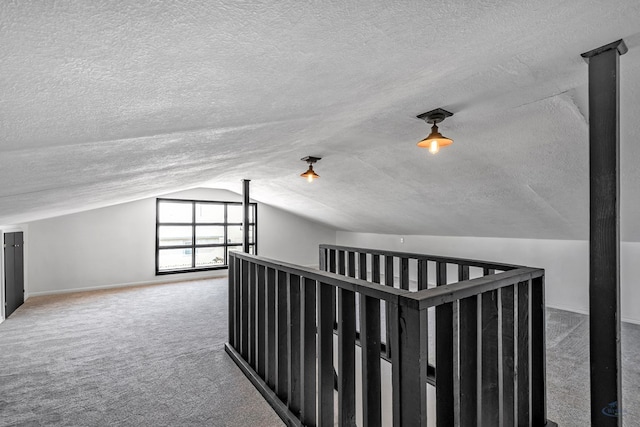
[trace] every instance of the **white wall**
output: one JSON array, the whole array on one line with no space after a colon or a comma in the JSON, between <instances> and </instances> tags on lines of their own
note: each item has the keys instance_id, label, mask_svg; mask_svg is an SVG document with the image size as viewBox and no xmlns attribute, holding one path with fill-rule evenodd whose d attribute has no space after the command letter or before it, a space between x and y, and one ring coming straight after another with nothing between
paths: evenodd
<instances>
[{"instance_id":1,"label":"white wall","mask_svg":"<svg viewBox=\"0 0 640 427\"><path fill-rule=\"evenodd\" d=\"M385 249L509 263L541 268L545 268L546 300L548 306L584 313L588 313L589 257L588 241L459 237L425 236L407 236L344 232L338 231L336 240L338 245ZM640 274L640 242L623 242L621 246L621 311L623 320L640 324L640 288L636 285ZM402 236L404 243L399 243Z\"/></svg>"},{"instance_id":2,"label":"white wall","mask_svg":"<svg viewBox=\"0 0 640 427\"><path fill-rule=\"evenodd\" d=\"M35 295L129 285L182 280L204 277L226 276L228 270L214 270L195 273L155 276L155 197L144 200L28 223L29 233L26 248L29 266L25 273L28 278L27 295ZM263 256L304 265L316 265L318 256L318 243L335 243L335 230L266 205L258 204L258 253ZM161 196L163 197L202 200L241 201L241 195L223 190L205 189L195 189Z\"/></svg>"}]
</instances>

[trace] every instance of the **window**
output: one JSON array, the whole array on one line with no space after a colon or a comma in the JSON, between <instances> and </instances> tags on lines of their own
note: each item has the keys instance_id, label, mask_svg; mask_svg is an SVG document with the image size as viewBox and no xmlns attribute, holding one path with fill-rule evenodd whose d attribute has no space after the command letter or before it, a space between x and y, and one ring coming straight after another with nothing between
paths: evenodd
<instances>
[{"instance_id":1,"label":"window","mask_svg":"<svg viewBox=\"0 0 640 427\"><path fill-rule=\"evenodd\" d=\"M243 241L243 220L242 202L221 202L167 199L157 199L156 208L156 275L228 268L228 251L233 250L241 250ZM251 203L249 207L249 251L253 254L257 254L257 203Z\"/></svg>"}]
</instances>

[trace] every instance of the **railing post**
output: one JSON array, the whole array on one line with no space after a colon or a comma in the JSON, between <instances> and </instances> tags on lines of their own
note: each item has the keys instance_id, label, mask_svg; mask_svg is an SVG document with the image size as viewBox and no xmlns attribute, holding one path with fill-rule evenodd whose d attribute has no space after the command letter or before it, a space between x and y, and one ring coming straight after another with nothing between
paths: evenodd
<instances>
[{"instance_id":1,"label":"railing post","mask_svg":"<svg viewBox=\"0 0 640 427\"><path fill-rule=\"evenodd\" d=\"M404 305L388 302L389 311L392 317L388 320L391 325L392 336L390 342L393 347L392 352L393 356L392 361L393 425L397 427L404 426L426 426L427 420L426 392L427 366L427 342L423 328L427 328L427 309L421 310Z\"/></svg>"}]
</instances>

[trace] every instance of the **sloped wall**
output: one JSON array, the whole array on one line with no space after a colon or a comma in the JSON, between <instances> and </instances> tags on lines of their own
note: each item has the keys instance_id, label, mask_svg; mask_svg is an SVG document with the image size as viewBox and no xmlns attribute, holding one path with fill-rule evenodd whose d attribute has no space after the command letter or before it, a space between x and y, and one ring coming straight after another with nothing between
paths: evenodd
<instances>
[{"instance_id":1,"label":"sloped wall","mask_svg":"<svg viewBox=\"0 0 640 427\"><path fill-rule=\"evenodd\" d=\"M29 262L27 295L35 295L119 286L222 276L227 275L227 270L217 270L195 273L155 276L155 197L143 200L29 223L29 234L26 246ZM258 245L260 255L302 265L317 265L318 244L335 241L335 230L267 205L258 204ZM169 194L162 197L206 200L241 201L241 196L229 191L209 189L196 189Z\"/></svg>"},{"instance_id":2,"label":"sloped wall","mask_svg":"<svg viewBox=\"0 0 640 427\"><path fill-rule=\"evenodd\" d=\"M587 241L530 239L424 236L407 236L344 232L338 231L336 241L340 245L375 248L495 261L537 267L545 269L546 301L548 306L584 313L588 313L589 297L588 293L589 279L589 250ZM624 241L621 245L621 308L623 320L640 324L640 288L637 284L640 273L640 243Z\"/></svg>"}]
</instances>

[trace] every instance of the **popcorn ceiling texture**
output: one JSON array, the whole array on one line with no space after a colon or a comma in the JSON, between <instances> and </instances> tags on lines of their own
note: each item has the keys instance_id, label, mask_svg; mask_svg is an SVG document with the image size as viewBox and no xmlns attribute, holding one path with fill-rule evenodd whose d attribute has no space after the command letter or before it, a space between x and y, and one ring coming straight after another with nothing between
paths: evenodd
<instances>
[{"instance_id":1,"label":"popcorn ceiling texture","mask_svg":"<svg viewBox=\"0 0 640 427\"><path fill-rule=\"evenodd\" d=\"M0 224L25 222L200 186L241 190L240 179L252 179L252 197L343 230L403 234L573 239L588 238L588 126L587 67L579 54L623 37L631 49L621 59L622 239L640 242L640 172L638 168L640 127L640 1L544 0L533 2L472 1L393 2L205 1L84 1L0 2ZM415 115L439 106L456 113L440 129L456 142L433 157L414 145L430 131ZM310 185L297 176L306 166L299 159L308 154L324 157L314 168L322 178Z\"/></svg>"}]
</instances>

